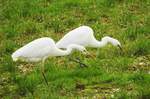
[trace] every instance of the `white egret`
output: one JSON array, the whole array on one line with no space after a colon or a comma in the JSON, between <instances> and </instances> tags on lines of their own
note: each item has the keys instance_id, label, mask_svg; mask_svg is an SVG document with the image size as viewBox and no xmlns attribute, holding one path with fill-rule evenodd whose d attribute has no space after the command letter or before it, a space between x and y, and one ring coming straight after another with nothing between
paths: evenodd
<instances>
[{"instance_id":1,"label":"white egret","mask_svg":"<svg viewBox=\"0 0 150 99\"><path fill-rule=\"evenodd\" d=\"M63 56L71 54L72 51L74 50L78 50L84 53L88 52L87 51L84 47L80 45L74 44L69 45L66 50L62 50L56 47L55 43L52 39L47 37L42 37L44 38L40 38L33 41L22 47L13 53L12 56L13 61L22 60L28 62L37 62L42 60L41 71L44 78L47 84L48 84L45 77L44 72L44 65L45 59L49 58L47 57L59 56Z\"/></svg>"},{"instance_id":2,"label":"white egret","mask_svg":"<svg viewBox=\"0 0 150 99\"><path fill-rule=\"evenodd\" d=\"M118 46L122 51L122 48L120 42L116 39L112 38L108 36L103 37L101 41L96 40L95 36L94 38L94 33L92 29L93 28L91 28L88 26L81 26L79 27L75 29L74 29L68 33L61 39L56 43L56 46L59 48L66 48L71 44L76 44L81 45L85 47L92 47L99 48L104 46L108 44L109 43L110 43L115 46ZM91 56L93 55L88 54ZM85 63L84 65L86 66ZM80 61L79 59L78 61Z\"/></svg>"},{"instance_id":3,"label":"white egret","mask_svg":"<svg viewBox=\"0 0 150 99\"><path fill-rule=\"evenodd\" d=\"M94 38L94 33L92 29L93 28L91 28L88 26L81 26L79 27L75 29L74 29L68 33L61 39L56 43L56 46L59 48L66 48L71 44L76 44L81 45L85 47L92 47L99 48L104 46L108 44L109 43L110 43L115 46L119 46L117 47L121 48L121 46L120 42L116 39L112 38L108 36L103 37L101 41L96 40L95 36Z\"/></svg>"}]
</instances>

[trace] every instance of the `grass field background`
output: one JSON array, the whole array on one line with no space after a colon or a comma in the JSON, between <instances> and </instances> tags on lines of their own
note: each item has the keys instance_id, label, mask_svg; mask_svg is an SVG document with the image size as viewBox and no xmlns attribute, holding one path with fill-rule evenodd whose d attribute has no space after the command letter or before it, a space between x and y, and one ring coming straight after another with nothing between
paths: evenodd
<instances>
[{"instance_id":1,"label":"grass field background","mask_svg":"<svg viewBox=\"0 0 150 99\"><path fill-rule=\"evenodd\" d=\"M7 99L53 99L65 99L88 98L86 99L99 98L108 99L112 98L129 99L150 99L150 0L0 0L0 98ZM27 43L37 38L43 37L45 36L50 37L57 41L64 35L71 30L82 25L88 25L94 30L95 36L98 40L105 36L111 36L119 40L123 47L123 53L117 48L110 45L97 49L91 48L87 48L95 58L86 57L78 52L73 53L70 57L80 57L84 63L88 65L88 68L82 68L76 63L69 61L67 56L50 58L46 61L45 68L45 73L50 87L47 87L39 71L41 63L33 63L13 62L10 55L16 50Z\"/></svg>"}]
</instances>

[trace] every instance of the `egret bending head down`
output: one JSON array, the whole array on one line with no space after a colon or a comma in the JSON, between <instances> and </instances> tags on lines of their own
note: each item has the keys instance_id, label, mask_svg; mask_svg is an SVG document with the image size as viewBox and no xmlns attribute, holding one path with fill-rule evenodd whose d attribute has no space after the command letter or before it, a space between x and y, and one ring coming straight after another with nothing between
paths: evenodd
<instances>
[{"instance_id":1,"label":"egret bending head down","mask_svg":"<svg viewBox=\"0 0 150 99\"><path fill-rule=\"evenodd\" d=\"M80 45L74 44L69 45L66 50L62 50L56 47L55 43L51 38L43 37L44 38L40 38L33 41L22 47L16 51L12 54L12 59L15 61L20 60L18 59L28 62L37 62L41 60L44 60L49 57L58 56L65 56L71 54L72 51L77 50L78 50L84 53L84 55L87 51L86 48Z\"/></svg>"},{"instance_id":2,"label":"egret bending head down","mask_svg":"<svg viewBox=\"0 0 150 99\"><path fill-rule=\"evenodd\" d=\"M62 50L56 47L55 42L54 43L53 39L46 37L42 37L44 38L40 38L33 41L22 47L16 51L12 54L12 58L14 61L21 60L28 62L37 62L42 60L41 71L45 79L44 72L44 65L45 59L47 59L49 57L59 56L63 56L71 54L72 51L74 50L78 50L84 53L84 55L87 51L84 47L80 45L74 44L69 45L66 50Z\"/></svg>"},{"instance_id":3,"label":"egret bending head down","mask_svg":"<svg viewBox=\"0 0 150 99\"><path fill-rule=\"evenodd\" d=\"M92 47L99 48L104 46L108 44L109 43L110 43L115 46L119 46L117 47L121 48L121 45L119 41L118 40L108 36L103 37L101 41L95 39L97 38L94 37L94 33L92 29L93 28L91 28L88 26L81 26L77 28L72 30L73 31L68 32L65 36L56 43L56 46L59 48L67 48L68 45L72 44L76 44L81 45L87 47Z\"/></svg>"}]
</instances>

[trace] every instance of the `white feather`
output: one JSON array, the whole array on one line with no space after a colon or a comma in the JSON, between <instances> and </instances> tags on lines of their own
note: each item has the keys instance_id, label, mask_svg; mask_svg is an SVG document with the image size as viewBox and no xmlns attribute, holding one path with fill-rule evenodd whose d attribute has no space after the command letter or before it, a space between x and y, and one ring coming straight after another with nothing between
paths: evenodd
<instances>
[{"instance_id":1,"label":"white feather","mask_svg":"<svg viewBox=\"0 0 150 99\"><path fill-rule=\"evenodd\" d=\"M96 40L95 36L94 38L94 33L92 29L93 28L91 28L87 26L81 26L69 32L61 39L56 43L56 46L59 48L67 48L67 46L69 46L71 44L76 44L81 45L87 47L102 47L106 45L108 43L110 43L114 45L115 46L120 45L120 42L117 40L113 38L107 36L102 38L102 40L100 41Z\"/></svg>"},{"instance_id":2,"label":"white feather","mask_svg":"<svg viewBox=\"0 0 150 99\"><path fill-rule=\"evenodd\" d=\"M52 39L47 37L42 37L44 38L40 38L33 41L22 47L13 53L12 56L13 60L16 61L19 59L26 61L30 61L35 62L39 61L50 56L62 56L70 54L73 49L76 49L80 51L84 51L85 49L85 48L79 45L71 44L73 45L68 46L68 49L66 50L61 50L56 47L55 43Z\"/></svg>"}]
</instances>

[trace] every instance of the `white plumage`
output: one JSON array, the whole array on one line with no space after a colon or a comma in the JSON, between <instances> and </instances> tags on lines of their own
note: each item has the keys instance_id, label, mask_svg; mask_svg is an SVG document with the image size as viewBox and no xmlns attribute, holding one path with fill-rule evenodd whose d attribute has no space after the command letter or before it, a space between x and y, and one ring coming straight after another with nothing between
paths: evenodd
<instances>
[{"instance_id":1,"label":"white plumage","mask_svg":"<svg viewBox=\"0 0 150 99\"><path fill-rule=\"evenodd\" d=\"M73 50L75 49L83 52L87 50L82 46L74 44L72 44L67 47L67 50L62 50L56 47L55 43L52 39L47 37L42 37L44 38L40 38L33 41L22 47L13 53L12 56L13 60L16 61L19 59L26 61L37 62L41 60L45 59L51 56L62 56L69 55L72 51Z\"/></svg>"},{"instance_id":2,"label":"white plumage","mask_svg":"<svg viewBox=\"0 0 150 99\"><path fill-rule=\"evenodd\" d=\"M107 37L103 37L101 41L96 40L95 36L94 38L94 33L92 29L93 28L91 28L87 26L81 26L73 30L68 33L61 39L56 43L56 46L59 48L66 48L71 44L76 44L81 45L87 47L102 47L106 45L108 43L110 43L115 46L119 46L119 47L121 46L120 42L116 39L106 36Z\"/></svg>"},{"instance_id":3,"label":"white plumage","mask_svg":"<svg viewBox=\"0 0 150 99\"><path fill-rule=\"evenodd\" d=\"M29 62L37 62L41 60L42 60L43 65L42 63L41 68L41 72L47 85L48 85L48 83L44 74L44 65L45 59L51 56L51 57L54 56L63 56L68 55L74 50L78 50L84 53L86 53L86 49L82 46L74 44L69 45L66 50L62 50L56 47L55 43L52 39L47 37L42 37L44 38L40 38L33 41L22 47L13 53L12 56L13 61L16 61L20 59L21 60Z\"/></svg>"}]
</instances>

